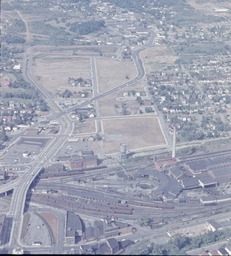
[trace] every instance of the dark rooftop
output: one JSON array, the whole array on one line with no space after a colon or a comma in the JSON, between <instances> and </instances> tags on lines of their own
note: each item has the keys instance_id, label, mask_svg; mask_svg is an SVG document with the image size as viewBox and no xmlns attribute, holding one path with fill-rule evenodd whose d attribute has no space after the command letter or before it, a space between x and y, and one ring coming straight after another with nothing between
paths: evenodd
<instances>
[{"instance_id":1,"label":"dark rooftop","mask_svg":"<svg viewBox=\"0 0 231 256\"><path fill-rule=\"evenodd\" d=\"M96 249L96 254L98 254L99 256L99 254L103 255L107 254L105 255L111 254L111 251L107 243L106 242L101 244L100 244L97 250Z\"/></svg>"},{"instance_id":2,"label":"dark rooftop","mask_svg":"<svg viewBox=\"0 0 231 256\"><path fill-rule=\"evenodd\" d=\"M191 169L196 172L201 170L212 169L210 168L220 167L226 165L231 165L231 153L229 152L223 155L218 155L202 158L204 159L199 159L188 161L186 161L186 166L187 164L190 168Z\"/></svg>"},{"instance_id":3,"label":"dark rooftop","mask_svg":"<svg viewBox=\"0 0 231 256\"><path fill-rule=\"evenodd\" d=\"M176 179L177 179L184 174L182 170L181 171L180 166L176 165L173 166L169 169L170 171Z\"/></svg>"},{"instance_id":4,"label":"dark rooftop","mask_svg":"<svg viewBox=\"0 0 231 256\"><path fill-rule=\"evenodd\" d=\"M119 245L120 249L123 249L127 247L132 244L132 240L126 239L127 240L123 240L119 242Z\"/></svg>"},{"instance_id":5,"label":"dark rooftop","mask_svg":"<svg viewBox=\"0 0 231 256\"><path fill-rule=\"evenodd\" d=\"M188 179L183 179L181 182L184 189L187 189L196 188L200 186L198 179L199 178L186 178Z\"/></svg>"},{"instance_id":6,"label":"dark rooftop","mask_svg":"<svg viewBox=\"0 0 231 256\"><path fill-rule=\"evenodd\" d=\"M201 174L197 176L197 177L201 183L205 185L216 184L216 180L208 173L207 172L202 174Z\"/></svg>"},{"instance_id":7,"label":"dark rooftop","mask_svg":"<svg viewBox=\"0 0 231 256\"><path fill-rule=\"evenodd\" d=\"M208 223L212 225L216 230L222 227L219 223L214 220L209 220Z\"/></svg>"},{"instance_id":8,"label":"dark rooftop","mask_svg":"<svg viewBox=\"0 0 231 256\"><path fill-rule=\"evenodd\" d=\"M196 172L197 171L203 170L208 168L208 163L207 159L198 159L200 160L195 160L186 162L186 163L189 167L191 169Z\"/></svg>"},{"instance_id":9,"label":"dark rooftop","mask_svg":"<svg viewBox=\"0 0 231 256\"><path fill-rule=\"evenodd\" d=\"M212 172L216 178L222 177L226 176L231 178L231 175L230 166L226 167L214 168L213 167Z\"/></svg>"},{"instance_id":10,"label":"dark rooftop","mask_svg":"<svg viewBox=\"0 0 231 256\"><path fill-rule=\"evenodd\" d=\"M82 223L80 218L77 214L68 211L67 214L66 232L66 236L69 237L75 237L77 231L79 236L83 235L82 234Z\"/></svg>"}]
</instances>

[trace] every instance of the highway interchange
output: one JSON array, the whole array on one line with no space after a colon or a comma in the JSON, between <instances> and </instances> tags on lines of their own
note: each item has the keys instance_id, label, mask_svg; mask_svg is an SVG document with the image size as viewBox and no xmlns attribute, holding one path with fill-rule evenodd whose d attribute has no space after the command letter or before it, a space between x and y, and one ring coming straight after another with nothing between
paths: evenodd
<instances>
[{"instance_id":1,"label":"highway interchange","mask_svg":"<svg viewBox=\"0 0 231 256\"><path fill-rule=\"evenodd\" d=\"M132 57L137 69L137 74L135 78L125 83L103 93L98 92L94 94L93 98L64 110L57 105L50 94L41 86L37 84L34 76L31 71L32 62L33 56L31 47L28 47L25 53L25 59L23 67L23 74L25 79L36 87L43 95L46 99L51 109L46 121L58 120L60 127L58 134L54 135L35 161L28 166L28 170L15 180L5 184L0 187L0 193L4 193L13 189L13 193L7 217L12 218L13 222L10 240L8 247L12 249L19 247L24 248L25 246L21 243L20 238L22 227L22 223L28 190L35 178L43 167L47 159L53 159L56 155L58 151L68 139L71 134L73 128L72 123L68 115L70 113L77 109L86 107L93 102L97 104L98 100L108 96L136 83L144 77L145 73L142 61L140 57L140 52L146 48L151 46L151 39L149 44L134 51ZM174 220L169 224L155 231L140 228L140 231L130 237L136 239L141 236L152 237L163 235L184 216L193 218L189 225L207 220L208 214L215 210L220 210L231 207L229 202L206 207L200 204L189 204L185 205L168 203L164 205L160 203L154 203L146 204L142 201L131 199L128 194L126 197L127 205L122 205L115 202L117 208L111 208L114 210L108 212L131 221L133 221L143 214L155 216L165 216ZM42 181L38 187L43 188L51 187L63 191L70 191L70 198L72 193L78 187L75 197L79 197L86 209L77 207L78 202L74 202L73 199L69 199L65 196L53 197L52 195L34 196L31 198L37 203L42 203L59 208L58 204L54 204L54 200L67 203L60 208L67 210L80 209L86 215L90 213L101 216L103 212L87 209L84 200L88 200L92 201L92 197L97 194L96 190L79 186L74 186L48 181ZM34 249L38 253L46 252L47 253L58 253L61 251L70 251L70 247L66 247L59 243L53 249L43 248L30 249L32 253ZM98 191L101 197L105 198L105 202L101 202L101 209L105 208L104 215L108 211L104 203L108 204L108 201L114 200L118 198L118 194ZM21 133L15 137L13 143L25 133ZM182 222L177 226L184 227L186 223ZM63 234L60 234L59 240L63 242ZM97 84L96 77L92 77L94 84ZM121 213L114 209L123 209ZM229 213L220 213L226 216ZM94 69L91 74L96 74ZM88 193L90 194L89 198L86 198ZM39 123L33 125L35 128ZM82 175L88 177L90 174ZM215 218L215 215L209 218ZM80 198L85 196L84 199ZM167 145L165 149L170 145Z\"/></svg>"},{"instance_id":2,"label":"highway interchange","mask_svg":"<svg viewBox=\"0 0 231 256\"><path fill-rule=\"evenodd\" d=\"M91 102L96 101L135 83L144 77L145 74L143 65L139 55L142 50L147 47L143 47L137 50L133 54L133 59L137 69L137 74L135 78L119 86L100 94L78 105L71 107L66 110L61 110L59 106L54 101L51 95L43 88L36 83L35 78L32 74L30 68L32 64L32 52L31 47L28 47L24 53L25 59L24 57L23 74L25 79L32 84L41 92L46 99L51 109L50 114L47 120L50 121L54 119L59 121L60 127L61 127L59 133L55 136L52 139L36 160L30 167L29 170L19 177L11 182L5 184L0 187L0 193L4 193L13 189L13 194L8 215L9 218L13 217L13 224L11 232L11 236L9 246L11 248L15 248L18 246L22 246L20 240L20 235L24 210L26 199L27 191L35 177L36 177L44 165L45 159L53 159L59 149L67 140L72 130L72 124L67 114L74 110L88 106ZM16 136L18 138L23 134L20 134ZM34 128L39 124L35 124ZM4 152L6 152L6 148Z\"/></svg>"}]
</instances>

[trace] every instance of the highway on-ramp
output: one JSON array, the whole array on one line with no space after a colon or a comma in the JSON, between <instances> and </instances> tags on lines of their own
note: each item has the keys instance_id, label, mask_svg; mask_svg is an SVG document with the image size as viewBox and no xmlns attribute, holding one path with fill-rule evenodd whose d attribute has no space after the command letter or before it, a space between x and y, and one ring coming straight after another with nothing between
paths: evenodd
<instances>
[{"instance_id":1,"label":"highway on-ramp","mask_svg":"<svg viewBox=\"0 0 231 256\"><path fill-rule=\"evenodd\" d=\"M26 80L33 84L37 88L38 88L48 101L49 104L52 108L53 112L48 119L52 120L58 118L61 124L60 134L65 134L65 136L55 136L50 143L43 151L30 169L19 178L11 183L5 185L1 189L2 192L7 191L13 188L14 189L12 199L8 216L13 218L13 223L10 242L9 244L12 249L18 246L23 246L20 242L20 237L21 229L23 221L23 216L27 193L28 190L32 182L43 166L45 157L51 159L54 157L60 147L64 144L71 132L72 126L70 120L67 116L67 114L76 109L86 106L93 101L100 99L116 92L139 81L145 74L141 59L140 60L139 54L144 48L144 47L134 52L133 56L137 69L137 76L132 80L101 94L99 94L95 97L79 105L74 106L65 111L61 110L53 100L51 96L47 93L45 89L37 85L31 72L29 66L31 63L29 58L30 54L30 49L29 47L25 53L25 69L23 70L23 74Z\"/></svg>"}]
</instances>

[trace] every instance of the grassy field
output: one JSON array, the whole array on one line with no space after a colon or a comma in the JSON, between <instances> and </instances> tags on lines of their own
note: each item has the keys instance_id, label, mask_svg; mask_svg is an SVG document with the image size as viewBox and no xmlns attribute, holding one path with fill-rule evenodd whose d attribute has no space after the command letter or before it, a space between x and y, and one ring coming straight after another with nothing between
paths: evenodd
<instances>
[{"instance_id":1,"label":"grassy field","mask_svg":"<svg viewBox=\"0 0 231 256\"><path fill-rule=\"evenodd\" d=\"M99 90L101 93L111 89L124 83L134 78L136 78L135 77L137 73L136 68L132 60L120 60L108 58L97 58L96 62Z\"/></svg>"},{"instance_id":2,"label":"grassy field","mask_svg":"<svg viewBox=\"0 0 231 256\"><path fill-rule=\"evenodd\" d=\"M80 91L81 89L80 87L76 87L72 86L68 83L68 78L71 77L76 78L81 77L87 79L91 78L90 67L90 59L88 58L73 57L73 58L60 57L52 56L54 57L49 56L44 58L37 58L35 62L35 66L33 67L33 71L36 76L40 77L39 81L47 91L54 95L63 91L71 87L71 91L76 92Z\"/></svg>"},{"instance_id":3,"label":"grassy field","mask_svg":"<svg viewBox=\"0 0 231 256\"><path fill-rule=\"evenodd\" d=\"M131 110L138 107L139 106L135 100L133 99L127 100L123 97L123 93L125 93L132 90L137 91L144 91L143 85L142 83L138 83L136 86L132 86L118 92L118 93L110 95L102 99L98 100L99 106L99 110L100 116L116 116L120 113L115 109L114 105L122 106L120 105L125 104L129 107L131 107Z\"/></svg>"},{"instance_id":4,"label":"grassy field","mask_svg":"<svg viewBox=\"0 0 231 256\"><path fill-rule=\"evenodd\" d=\"M154 67L155 69L155 65L163 64L167 63L171 64L174 63L177 58L166 46L158 46L159 45L143 50L140 55L143 61L146 73L148 73L153 70Z\"/></svg>"}]
</instances>

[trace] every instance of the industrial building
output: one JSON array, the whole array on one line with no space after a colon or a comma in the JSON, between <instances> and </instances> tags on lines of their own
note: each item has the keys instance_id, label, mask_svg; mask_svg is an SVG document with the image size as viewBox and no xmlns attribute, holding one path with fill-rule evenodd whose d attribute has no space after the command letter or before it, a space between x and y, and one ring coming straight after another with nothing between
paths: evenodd
<instances>
[{"instance_id":1,"label":"industrial building","mask_svg":"<svg viewBox=\"0 0 231 256\"><path fill-rule=\"evenodd\" d=\"M93 151L81 151L78 155L74 155L69 159L68 164L68 165L71 171L72 170L82 169L96 167L98 166L98 159L96 155L95 155Z\"/></svg>"},{"instance_id":2,"label":"industrial building","mask_svg":"<svg viewBox=\"0 0 231 256\"><path fill-rule=\"evenodd\" d=\"M83 228L81 219L80 218L77 214L68 211L66 217L66 228L65 243L68 244L75 244L82 239Z\"/></svg>"}]
</instances>

